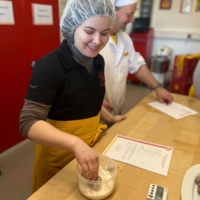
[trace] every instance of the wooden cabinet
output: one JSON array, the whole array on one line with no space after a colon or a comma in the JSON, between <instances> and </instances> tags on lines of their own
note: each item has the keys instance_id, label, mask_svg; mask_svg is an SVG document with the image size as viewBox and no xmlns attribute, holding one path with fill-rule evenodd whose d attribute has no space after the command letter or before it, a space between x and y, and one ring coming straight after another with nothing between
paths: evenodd
<instances>
[{"instance_id":1,"label":"wooden cabinet","mask_svg":"<svg viewBox=\"0 0 200 200\"><path fill-rule=\"evenodd\" d=\"M150 66L151 57L152 47L154 31L153 28L149 28L149 30L145 33L134 33L134 32L130 34L131 39L133 43L135 50L141 54L145 60L148 67ZM136 77L135 75L131 74L128 75L128 80L135 82L140 82Z\"/></svg>"}]
</instances>

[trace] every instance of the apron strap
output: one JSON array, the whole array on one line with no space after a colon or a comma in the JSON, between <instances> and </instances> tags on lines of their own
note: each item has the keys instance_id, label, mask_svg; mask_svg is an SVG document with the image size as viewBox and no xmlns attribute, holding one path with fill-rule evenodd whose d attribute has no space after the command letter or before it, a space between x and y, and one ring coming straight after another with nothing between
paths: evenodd
<instances>
[{"instance_id":1,"label":"apron strap","mask_svg":"<svg viewBox=\"0 0 200 200\"><path fill-rule=\"evenodd\" d=\"M102 134L103 131L107 129L107 125L103 124L99 124L99 126L97 130L96 129L96 133L93 140L93 141L88 145L92 147L98 140Z\"/></svg>"}]
</instances>

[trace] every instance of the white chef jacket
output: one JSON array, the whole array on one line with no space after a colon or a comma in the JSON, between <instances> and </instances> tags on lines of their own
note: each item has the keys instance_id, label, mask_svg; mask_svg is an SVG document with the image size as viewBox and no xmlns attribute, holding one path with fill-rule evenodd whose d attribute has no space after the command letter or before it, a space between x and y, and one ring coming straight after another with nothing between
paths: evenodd
<instances>
[{"instance_id":1,"label":"white chef jacket","mask_svg":"<svg viewBox=\"0 0 200 200\"><path fill-rule=\"evenodd\" d=\"M118 32L117 35L117 45L116 45L111 37L110 37L108 42L105 47L101 50L100 54L104 57L105 63L105 76L106 94L105 98L110 102L114 109L113 112L114 115L119 114L121 114L124 101L125 97L127 78L128 73L134 74L134 73L138 71L140 67L146 64L143 58L139 53L135 52L135 50L132 42L130 37L124 32Z\"/></svg>"}]
</instances>

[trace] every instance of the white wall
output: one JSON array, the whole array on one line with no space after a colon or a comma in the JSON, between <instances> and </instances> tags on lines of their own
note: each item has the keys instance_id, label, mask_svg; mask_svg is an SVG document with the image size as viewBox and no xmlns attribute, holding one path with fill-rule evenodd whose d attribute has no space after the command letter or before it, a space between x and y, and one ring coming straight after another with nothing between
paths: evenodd
<instances>
[{"instance_id":1,"label":"white wall","mask_svg":"<svg viewBox=\"0 0 200 200\"><path fill-rule=\"evenodd\" d=\"M174 68L173 67L174 59L175 55L183 54L200 53L200 12L195 12L196 0L193 0L192 9L191 13L187 14L183 13L180 13L181 0L176 0L172 1L171 9L167 10L163 10L159 9L160 0L155 0L153 5L152 12L151 27L153 27L155 31L153 45L152 56L156 54L159 49L164 45L170 47L172 50L172 57L170 69ZM187 37L191 34L191 38Z\"/></svg>"},{"instance_id":2,"label":"white wall","mask_svg":"<svg viewBox=\"0 0 200 200\"><path fill-rule=\"evenodd\" d=\"M166 31L168 34L168 32L181 33L187 33L185 34L191 33L191 34L195 33L199 35L194 34L195 38L196 39L200 39L200 12L195 12L196 2L196 0L193 0L192 9L191 13L188 14L184 13L180 13L181 0L176 0L172 1L171 9L159 9L159 7L160 1L156 0L153 5L152 12L152 18L151 23L152 27L155 27L157 33L158 31L162 32ZM184 34L178 34L174 36L176 37L181 38L184 38Z\"/></svg>"}]
</instances>

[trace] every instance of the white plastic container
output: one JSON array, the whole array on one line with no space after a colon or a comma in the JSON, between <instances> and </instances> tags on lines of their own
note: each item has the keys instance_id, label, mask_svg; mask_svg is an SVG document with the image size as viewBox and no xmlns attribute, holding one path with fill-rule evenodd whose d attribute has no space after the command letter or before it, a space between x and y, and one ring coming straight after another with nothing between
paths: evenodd
<instances>
[{"instance_id":1,"label":"white plastic container","mask_svg":"<svg viewBox=\"0 0 200 200\"><path fill-rule=\"evenodd\" d=\"M89 199L96 200L104 199L110 195L113 191L115 184L115 180L117 173L117 167L114 161L106 156L100 155L99 158L99 176L101 180L99 181L95 181L89 180L83 177L82 174L82 168L78 163L76 169L76 170L78 178L78 184L79 190L83 196L84 196Z\"/></svg>"}]
</instances>

